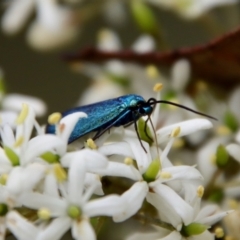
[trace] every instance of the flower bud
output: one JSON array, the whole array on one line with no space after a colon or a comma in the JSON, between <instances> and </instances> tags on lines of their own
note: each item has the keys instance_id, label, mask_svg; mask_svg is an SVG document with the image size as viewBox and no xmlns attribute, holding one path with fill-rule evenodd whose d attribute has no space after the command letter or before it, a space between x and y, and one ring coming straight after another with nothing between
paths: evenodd
<instances>
[{"instance_id":1,"label":"flower bud","mask_svg":"<svg viewBox=\"0 0 240 240\"><path fill-rule=\"evenodd\" d=\"M143 175L143 179L148 182L154 181L155 180L160 169L160 163L159 159L155 159L157 160L153 160L146 171Z\"/></svg>"},{"instance_id":2,"label":"flower bud","mask_svg":"<svg viewBox=\"0 0 240 240\"><path fill-rule=\"evenodd\" d=\"M187 226L183 226L181 232L182 235L186 237L191 237L189 236L197 235L201 234L209 228L205 225L198 223L192 223Z\"/></svg>"},{"instance_id":3,"label":"flower bud","mask_svg":"<svg viewBox=\"0 0 240 240\"><path fill-rule=\"evenodd\" d=\"M138 121L138 131L141 139L146 142L149 143L150 146L154 141L153 142L153 137L149 127L148 126L147 124L146 126L146 121L142 118L141 117ZM145 125L146 127L146 132L145 129Z\"/></svg>"},{"instance_id":4,"label":"flower bud","mask_svg":"<svg viewBox=\"0 0 240 240\"><path fill-rule=\"evenodd\" d=\"M229 160L229 156L227 151L225 147L226 146L224 146L220 144L217 148L216 153L216 163L219 168L223 168L228 164Z\"/></svg>"}]
</instances>

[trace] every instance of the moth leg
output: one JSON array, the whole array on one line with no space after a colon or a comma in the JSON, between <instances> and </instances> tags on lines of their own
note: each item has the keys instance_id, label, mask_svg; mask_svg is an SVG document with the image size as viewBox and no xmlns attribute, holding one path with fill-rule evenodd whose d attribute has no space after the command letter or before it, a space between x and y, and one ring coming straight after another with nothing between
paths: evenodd
<instances>
[{"instance_id":1,"label":"moth leg","mask_svg":"<svg viewBox=\"0 0 240 240\"><path fill-rule=\"evenodd\" d=\"M134 112L133 111L133 116L134 122L133 120L134 124L134 127L137 134L137 136L141 146L145 152L146 154L147 152L144 146L143 145L142 140L141 142L140 136L138 131L136 121L138 120L136 120Z\"/></svg>"},{"instance_id":2,"label":"moth leg","mask_svg":"<svg viewBox=\"0 0 240 240\"><path fill-rule=\"evenodd\" d=\"M98 130L100 131L96 131L98 132L94 135L93 140L95 140L101 136L103 134L101 130Z\"/></svg>"},{"instance_id":3,"label":"moth leg","mask_svg":"<svg viewBox=\"0 0 240 240\"><path fill-rule=\"evenodd\" d=\"M101 130L99 130L96 134L93 139L94 140L98 138L104 134L105 132L109 130L117 124L122 119L129 113L127 111L124 115L118 118L107 127L105 129Z\"/></svg>"}]
</instances>

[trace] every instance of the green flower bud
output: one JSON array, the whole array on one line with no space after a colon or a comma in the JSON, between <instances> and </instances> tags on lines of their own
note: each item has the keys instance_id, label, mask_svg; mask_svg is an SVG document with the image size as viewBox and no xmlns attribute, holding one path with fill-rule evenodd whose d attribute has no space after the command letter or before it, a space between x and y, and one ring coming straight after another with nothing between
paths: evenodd
<instances>
[{"instance_id":1,"label":"green flower bud","mask_svg":"<svg viewBox=\"0 0 240 240\"><path fill-rule=\"evenodd\" d=\"M153 160L146 171L143 175L143 179L147 182L151 182L155 180L159 171L161 167L159 159L155 159L157 160Z\"/></svg>"},{"instance_id":2,"label":"green flower bud","mask_svg":"<svg viewBox=\"0 0 240 240\"><path fill-rule=\"evenodd\" d=\"M227 111L224 116L224 119L223 120L226 126L230 129L231 129L232 132L236 132L238 129L239 125L236 117L233 112L229 111Z\"/></svg>"},{"instance_id":3,"label":"green flower bud","mask_svg":"<svg viewBox=\"0 0 240 240\"><path fill-rule=\"evenodd\" d=\"M144 141L150 144L151 145L154 141L153 142L153 137L149 127L147 126L149 125L146 125L146 121L142 118L141 117L138 121L138 130L140 138ZM146 131L145 132L145 128L146 126Z\"/></svg>"},{"instance_id":4,"label":"green flower bud","mask_svg":"<svg viewBox=\"0 0 240 240\"><path fill-rule=\"evenodd\" d=\"M79 207L75 205L72 205L68 207L67 211L68 215L70 218L75 219L81 216L82 212L80 208Z\"/></svg>"},{"instance_id":5,"label":"green flower bud","mask_svg":"<svg viewBox=\"0 0 240 240\"><path fill-rule=\"evenodd\" d=\"M54 154L51 152L47 152L43 154L40 156L43 160L44 160L50 164L57 163L59 163L59 159L60 159L59 155Z\"/></svg>"},{"instance_id":6,"label":"green flower bud","mask_svg":"<svg viewBox=\"0 0 240 240\"><path fill-rule=\"evenodd\" d=\"M132 14L136 22L142 31L153 34L154 32L155 34L158 30L158 26L157 21L152 11L143 1L139 0L134 0L132 1L131 2L131 8Z\"/></svg>"},{"instance_id":7,"label":"green flower bud","mask_svg":"<svg viewBox=\"0 0 240 240\"><path fill-rule=\"evenodd\" d=\"M184 237L188 237L201 234L209 228L205 225L198 223L192 223L187 226L183 226L181 230L181 233Z\"/></svg>"},{"instance_id":8,"label":"green flower bud","mask_svg":"<svg viewBox=\"0 0 240 240\"><path fill-rule=\"evenodd\" d=\"M0 203L0 217L5 216L7 214L8 210L8 206L4 203Z\"/></svg>"},{"instance_id":9,"label":"green flower bud","mask_svg":"<svg viewBox=\"0 0 240 240\"><path fill-rule=\"evenodd\" d=\"M216 163L219 168L223 168L228 164L229 160L229 155L225 147L226 146L224 146L220 144L217 148L216 153Z\"/></svg>"},{"instance_id":10,"label":"green flower bud","mask_svg":"<svg viewBox=\"0 0 240 240\"><path fill-rule=\"evenodd\" d=\"M17 154L10 148L6 146L4 146L4 149L5 153L12 164L14 166L18 166L20 164L20 160Z\"/></svg>"}]
</instances>

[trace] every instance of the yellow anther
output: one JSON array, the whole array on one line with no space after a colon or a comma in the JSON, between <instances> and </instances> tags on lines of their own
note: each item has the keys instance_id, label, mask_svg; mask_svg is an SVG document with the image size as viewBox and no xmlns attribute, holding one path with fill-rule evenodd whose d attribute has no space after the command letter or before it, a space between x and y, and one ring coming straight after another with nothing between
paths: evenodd
<instances>
[{"instance_id":1,"label":"yellow anther","mask_svg":"<svg viewBox=\"0 0 240 240\"><path fill-rule=\"evenodd\" d=\"M44 208L42 208L38 210L37 214L39 218L39 219L44 220L49 220L51 218L51 214L49 210L50 209Z\"/></svg>"},{"instance_id":2,"label":"yellow anther","mask_svg":"<svg viewBox=\"0 0 240 240\"><path fill-rule=\"evenodd\" d=\"M65 170L64 169L60 164L54 164L53 170L56 178L58 181L58 182L62 182L66 180L67 179L67 175Z\"/></svg>"},{"instance_id":3,"label":"yellow anther","mask_svg":"<svg viewBox=\"0 0 240 240\"><path fill-rule=\"evenodd\" d=\"M172 174L169 172L160 172L160 178L164 179L168 179L172 178Z\"/></svg>"},{"instance_id":4,"label":"yellow anther","mask_svg":"<svg viewBox=\"0 0 240 240\"><path fill-rule=\"evenodd\" d=\"M221 238L224 237L224 232L222 228L219 227L215 229L215 234L217 238Z\"/></svg>"},{"instance_id":5,"label":"yellow anther","mask_svg":"<svg viewBox=\"0 0 240 240\"><path fill-rule=\"evenodd\" d=\"M210 162L214 165L216 165L216 160L217 158L215 154L212 154L210 157Z\"/></svg>"},{"instance_id":6,"label":"yellow anther","mask_svg":"<svg viewBox=\"0 0 240 240\"><path fill-rule=\"evenodd\" d=\"M0 184L2 185L6 185L7 180L8 178L8 174L2 174L0 177Z\"/></svg>"},{"instance_id":7,"label":"yellow anther","mask_svg":"<svg viewBox=\"0 0 240 240\"><path fill-rule=\"evenodd\" d=\"M170 135L170 136L176 138L174 137L178 137L181 131L181 128L179 127L177 127L173 129Z\"/></svg>"},{"instance_id":8,"label":"yellow anther","mask_svg":"<svg viewBox=\"0 0 240 240\"><path fill-rule=\"evenodd\" d=\"M174 148L178 148L176 149L182 148L185 144L185 143L184 139L180 138L177 138L174 142L172 146Z\"/></svg>"},{"instance_id":9,"label":"yellow anther","mask_svg":"<svg viewBox=\"0 0 240 240\"><path fill-rule=\"evenodd\" d=\"M237 210L239 207L239 203L234 199L230 199L228 202L229 207L234 210Z\"/></svg>"},{"instance_id":10,"label":"yellow anther","mask_svg":"<svg viewBox=\"0 0 240 240\"><path fill-rule=\"evenodd\" d=\"M160 75L158 70L156 66L152 65L150 65L146 67L146 71L147 75L150 79L156 79Z\"/></svg>"},{"instance_id":11,"label":"yellow anther","mask_svg":"<svg viewBox=\"0 0 240 240\"><path fill-rule=\"evenodd\" d=\"M54 125L58 123L62 117L61 113L57 112L54 113L50 114L52 115L49 115L48 119L48 123L52 125Z\"/></svg>"},{"instance_id":12,"label":"yellow anther","mask_svg":"<svg viewBox=\"0 0 240 240\"><path fill-rule=\"evenodd\" d=\"M202 197L204 193L204 187L200 185L197 189L197 194L199 198L203 198Z\"/></svg>"},{"instance_id":13,"label":"yellow anther","mask_svg":"<svg viewBox=\"0 0 240 240\"><path fill-rule=\"evenodd\" d=\"M89 138L87 141L87 147L89 147L91 149L97 149L98 148L93 139Z\"/></svg>"},{"instance_id":14,"label":"yellow anther","mask_svg":"<svg viewBox=\"0 0 240 240\"><path fill-rule=\"evenodd\" d=\"M22 105L22 109L16 120L16 124L20 124L19 125L23 123L25 120L28 114L29 110L29 106L27 104L23 103Z\"/></svg>"},{"instance_id":15,"label":"yellow anther","mask_svg":"<svg viewBox=\"0 0 240 240\"><path fill-rule=\"evenodd\" d=\"M15 146L16 148L22 145L24 141L24 137L22 136L20 136L16 141L14 144L14 148Z\"/></svg>"},{"instance_id":16,"label":"yellow anther","mask_svg":"<svg viewBox=\"0 0 240 240\"><path fill-rule=\"evenodd\" d=\"M133 159L129 157L127 157L124 159L124 163L127 165L133 165Z\"/></svg>"},{"instance_id":17,"label":"yellow anther","mask_svg":"<svg viewBox=\"0 0 240 240\"><path fill-rule=\"evenodd\" d=\"M153 87L153 91L156 92L160 92L162 90L163 86L163 84L162 83L158 83L154 85L156 86Z\"/></svg>"},{"instance_id":18,"label":"yellow anther","mask_svg":"<svg viewBox=\"0 0 240 240\"><path fill-rule=\"evenodd\" d=\"M225 136L231 134L231 129L229 127L223 125L219 126L216 130L216 132L218 135Z\"/></svg>"}]
</instances>

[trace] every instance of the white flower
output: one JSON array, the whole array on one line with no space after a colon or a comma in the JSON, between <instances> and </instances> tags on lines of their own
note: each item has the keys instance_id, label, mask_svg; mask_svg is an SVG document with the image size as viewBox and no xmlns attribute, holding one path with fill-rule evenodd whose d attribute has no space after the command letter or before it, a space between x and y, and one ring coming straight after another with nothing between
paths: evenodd
<instances>
[{"instance_id":1,"label":"white flower","mask_svg":"<svg viewBox=\"0 0 240 240\"><path fill-rule=\"evenodd\" d=\"M45 115L47 110L46 104L41 100L35 97L28 96L19 94L9 94L5 95L2 101L2 108L8 110L8 111L11 110L17 112L19 112L22 108L22 104L25 103L29 105L33 108L36 115L36 116L40 117Z\"/></svg>"},{"instance_id":2,"label":"white flower","mask_svg":"<svg viewBox=\"0 0 240 240\"><path fill-rule=\"evenodd\" d=\"M33 11L36 7L36 19L31 25L28 31L27 37L30 44L34 47L41 50L48 50L53 48L57 48L70 42L75 39L78 33L77 25L73 23L73 19L74 11L67 7L59 4L54 0L18 0L16 1L11 1L8 8L3 16L2 23L2 27L5 32L9 34L14 34L20 31L23 27Z\"/></svg>"},{"instance_id":3,"label":"white flower","mask_svg":"<svg viewBox=\"0 0 240 240\"><path fill-rule=\"evenodd\" d=\"M150 233L155 236L154 239L169 240L173 240L177 239L182 240L188 239L193 240L199 240L203 239L212 240L214 239L214 235L210 233L207 229L227 215L231 211L227 212L219 212L217 205L209 205L204 207L200 210L201 199L203 192L203 187L199 186L197 190L197 194L192 191L191 201L185 204L185 208L183 208L184 205L179 205L178 210L179 214L182 210L182 212L179 216L172 208L172 202L179 200L174 198L174 196L168 196L170 202L164 202L160 196L154 193L149 193L147 197L150 202L158 209L161 219L166 222L173 221L182 221L185 225L178 225L175 230L172 231L158 227L155 227L155 231ZM133 235L128 238L132 240L136 239L137 234ZM167 192L166 195L171 194L171 192ZM182 220L178 220L181 215ZM176 224L173 225L176 226Z\"/></svg>"},{"instance_id":4,"label":"white flower","mask_svg":"<svg viewBox=\"0 0 240 240\"><path fill-rule=\"evenodd\" d=\"M173 143L174 138L170 136L172 131L176 128L176 124L166 128L165 134L162 134L162 138L169 141L165 148L160 154L160 160L153 157L156 153L156 146L154 146L150 149L147 143L143 142L145 148L147 153L142 149L136 136L129 130L126 131L126 136L123 138L124 142L110 143L99 147L98 151L106 155L120 155L131 158L136 160L137 168L132 165L131 161L124 164L116 161L110 161L106 169L96 170L96 173L105 176L105 175L125 177L132 179L138 182L133 185L129 191L125 192L122 196L123 199L135 199L134 201L130 201L125 210L121 214L114 216L114 221L123 221L137 212L143 201L149 194L150 189L155 192L161 197L162 205L165 204L171 208L175 213L179 215L184 214L184 209L181 213L180 211L179 205L183 208L192 208L178 195L187 196L191 193L192 189L190 185L196 186L199 185L202 178L199 172L194 167L186 166L173 166L168 159L167 155ZM185 122L177 124L181 130L181 136L188 134L203 128L207 128L211 126L210 122L204 119L197 119L198 125L196 125L192 119L193 124L189 123L185 125ZM152 178L151 180L147 179L147 172L149 168L151 168L151 164L155 164L152 168L159 169ZM182 217L177 218L171 218L170 220L173 225L177 227L182 221ZM184 188L185 184L189 182L190 179L192 181L188 187ZM165 132L163 128L161 132ZM189 223L186 219L186 224Z\"/></svg>"},{"instance_id":5,"label":"white flower","mask_svg":"<svg viewBox=\"0 0 240 240\"><path fill-rule=\"evenodd\" d=\"M75 239L96 239L94 231L89 221L89 217L102 216L112 216L123 210L124 206L120 197L116 195L111 195L94 200L89 200L93 193L96 185L92 185L88 189L84 191L84 181L86 174L86 170L90 167L88 163L85 159L80 159L75 156L70 165L68 182L65 187L64 185L60 186L60 191L61 195L52 196L36 193L27 193L22 195L21 200L24 205L31 208L37 209L40 215L45 211L49 216L55 218L46 228L41 231L36 239L59 239L71 226L72 230L72 234ZM105 163L100 159L92 159L96 163L99 161ZM88 152L84 153L87 155Z\"/></svg>"},{"instance_id":6,"label":"white flower","mask_svg":"<svg viewBox=\"0 0 240 240\"><path fill-rule=\"evenodd\" d=\"M12 211L7 215L6 220L6 225L7 227L16 238L20 240L33 239L36 237L39 231L40 230L29 221L21 216L18 212L14 211Z\"/></svg>"}]
</instances>

